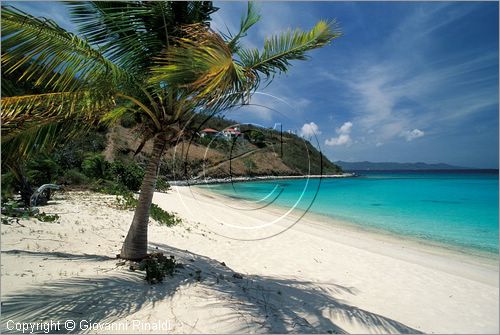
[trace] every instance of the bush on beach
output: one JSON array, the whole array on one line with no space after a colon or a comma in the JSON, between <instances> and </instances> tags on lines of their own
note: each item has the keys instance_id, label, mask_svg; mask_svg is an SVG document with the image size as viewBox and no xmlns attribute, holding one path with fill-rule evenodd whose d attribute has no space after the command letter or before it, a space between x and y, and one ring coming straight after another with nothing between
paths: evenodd
<instances>
[{"instance_id":1,"label":"bush on beach","mask_svg":"<svg viewBox=\"0 0 500 335\"><path fill-rule=\"evenodd\" d=\"M182 264L181 264L176 261L174 256L167 257L161 253L151 253L144 259L139 263L138 269L146 272L145 280L149 282L147 283L153 284L162 282L166 276L172 276L177 268L183 268Z\"/></svg>"},{"instance_id":2,"label":"bush on beach","mask_svg":"<svg viewBox=\"0 0 500 335\"><path fill-rule=\"evenodd\" d=\"M169 227L182 223L182 219L178 217L175 213L171 213L162 209L162 208L157 205L153 203L150 208L150 214L151 218L158 222L158 223ZM136 208L138 201L132 192L128 191L122 193L117 195L116 200L116 204L117 208L124 210L132 210Z\"/></svg>"}]
</instances>

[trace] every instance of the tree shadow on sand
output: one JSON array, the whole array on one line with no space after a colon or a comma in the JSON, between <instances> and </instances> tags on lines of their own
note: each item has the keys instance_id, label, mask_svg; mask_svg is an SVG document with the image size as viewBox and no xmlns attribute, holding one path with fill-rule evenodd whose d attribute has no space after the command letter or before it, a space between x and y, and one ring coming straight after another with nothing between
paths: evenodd
<instances>
[{"instance_id":1,"label":"tree shadow on sand","mask_svg":"<svg viewBox=\"0 0 500 335\"><path fill-rule=\"evenodd\" d=\"M19 255L29 256L36 257L41 257L49 259L62 259L75 260L98 261L102 261L115 259L113 257L91 254L74 254L62 252L55 252L31 251L25 250L13 249L11 250L2 251L2 254Z\"/></svg>"},{"instance_id":2,"label":"tree shadow on sand","mask_svg":"<svg viewBox=\"0 0 500 335\"><path fill-rule=\"evenodd\" d=\"M334 284L321 284L321 287L311 282L252 275L237 276L233 270L217 261L207 257L159 244L153 244L153 250L173 255L185 265L174 277L168 278L161 284L149 285L144 280L144 272L131 272L125 269L115 270L106 275L90 277L79 277L49 282L25 291L3 296L2 309L2 332L9 332L5 327L7 320L19 322L37 322L41 320L60 320L73 319L77 324L82 320L90 320L101 323L118 321L146 307L153 307L158 302L173 298L178 290L195 285L206 292L216 296L217 300L207 299L203 308L226 306L222 315L212 315L209 321L214 323L231 322L240 326L233 332L300 333L347 333L345 329L347 324L350 329L358 329L366 333L418 333L420 332L396 321L347 304L334 296L340 294L355 294L355 289ZM78 327L74 330L61 327L60 332L82 332ZM195 327L187 332L197 332ZM50 333L55 333L58 329L52 329ZM190 314L190 318L194 319L196 315Z\"/></svg>"}]
</instances>

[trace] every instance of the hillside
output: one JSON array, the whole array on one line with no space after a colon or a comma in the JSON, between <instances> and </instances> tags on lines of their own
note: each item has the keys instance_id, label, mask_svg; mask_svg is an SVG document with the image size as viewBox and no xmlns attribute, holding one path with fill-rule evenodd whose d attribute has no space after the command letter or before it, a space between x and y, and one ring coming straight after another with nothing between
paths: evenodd
<instances>
[{"instance_id":1,"label":"hillside","mask_svg":"<svg viewBox=\"0 0 500 335\"><path fill-rule=\"evenodd\" d=\"M25 204L29 204L31 196L36 188L44 184L55 183L73 189L88 189L104 193L115 194L139 190L152 146L151 141L145 144L142 151L135 153L140 146L140 129L137 123L129 118L110 128L101 126L82 136L54 143L52 150L37 153L21 165L14 167L8 165L9 161L2 156L2 200L7 201L19 195ZM187 136L175 146L167 149L164 155L157 187L164 190L168 188L167 180L182 180L186 179L273 176L298 176L310 174L338 174L342 170L323 156L308 142L292 134L283 134L282 143L280 133L269 129L242 126L240 130L244 137L236 139L200 137L199 128L190 129L186 132ZM234 122L219 119L215 119L206 126L221 130Z\"/></svg>"},{"instance_id":2,"label":"hillside","mask_svg":"<svg viewBox=\"0 0 500 335\"><path fill-rule=\"evenodd\" d=\"M384 162L370 162L366 161L360 162L352 162L336 161L335 164L339 165L343 169L347 171L377 170L446 170L465 169L469 169L466 167L460 167L442 163L434 164L429 164L420 162L416 163L406 163Z\"/></svg>"},{"instance_id":3,"label":"hillside","mask_svg":"<svg viewBox=\"0 0 500 335\"><path fill-rule=\"evenodd\" d=\"M232 176L298 175L311 174L334 174L342 172L341 168L331 162L307 141L293 134L283 133L282 142L279 131L242 125L239 129L245 138L232 139L207 137L203 138L199 136L199 129L210 128L222 130L235 124L236 122L219 118L213 118L201 127L201 122L197 124L189 136L175 146L168 149L164 155L163 163L159 173L167 179L178 179L206 177L221 178ZM147 144L139 155L134 156L134 151L140 144L139 140L134 134L133 127L125 124L114 127L107 133L107 145L104 153L107 160L121 160L134 159L141 163L145 161L151 149L151 143ZM323 166L321 170L321 161Z\"/></svg>"}]
</instances>

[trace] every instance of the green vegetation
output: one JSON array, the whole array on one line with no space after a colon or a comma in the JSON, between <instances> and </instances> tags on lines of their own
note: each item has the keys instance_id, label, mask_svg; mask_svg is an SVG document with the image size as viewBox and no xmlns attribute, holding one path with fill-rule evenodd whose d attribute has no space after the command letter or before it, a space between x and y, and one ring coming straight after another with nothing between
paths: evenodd
<instances>
[{"instance_id":1,"label":"green vegetation","mask_svg":"<svg viewBox=\"0 0 500 335\"><path fill-rule=\"evenodd\" d=\"M155 204L151 204L150 211L150 215L154 220L163 225L170 227L182 223L182 219L178 217L173 213L170 213L164 210ZM128 210L133 209L137 206L138 200L134 196L133 192L121 192L116 198L117 208L124 210Z\"/></svg>"},{"instance_id":2,"label":"green vegetation","mask_svg":"<svg viewBox=\"0 0 500 335\"><path fill-rule=\"evenodd\" d=\"M87 189L109 194L117 194L126 191L131 191L135 192L139 190L144 174L144 169L142 165L125 156L120 160L106 161L102 153L105 147L105 143L96 144L96 137L104 138L106 132L91 132L89 137L81 138L76 138L58 146L49 153L34 155L23 167L26 183L35 188L47 183L55 183L64 185L68 188ZM7 201L20 191L20 185L11 170L2 175L2 201ZM159 183L161 191L166 192L170 187L163 177ZM29 197L27 202L23 206L29 206ZM68 150L73 147L76 150Z\"/></svg>"},{"instance_id":3,"label":"green vegetation","mask_svg":"<svg viewBox=\"0 0 500 335\"><path fill-rule=\"evenodd\" d=\"M31 217L37 218L40 222L57 222L60 218L58 214L48 214L44 212L39 212L28 207L22 207L15 201L10 200L2 203L2 211L1 224L11 224L15 222L18 223L20 218L27 219Z\"/></svg>"},{"instance_id":4,"label":"green vegetation","mask_svg":"<svg viewBox=\"0 0 500 335\"><path fill-rule=\"evenodd\" d=\"M43 222L57 222L59 219L60 218L58 214L47 214L44 212L42 212L34 216L40 221Z\"/></svg>"},{"instance_id":5,"label":"green vegetation","mask_svg":"<svg viewBox=\"0 0 500 335\"><path fill-rule=\"evenodd\" d=\"M150 213L151 217L159 223L167 226L168 227L176 225L182 223L182 219L178 217L173 213L170 213L164 210L157 205L153 203L152 205L151 203Z\"/></svg>"},{"instance_id":6,"label":"green vegetation","mask_svg":"<svg viewBox=\"0 0 500 335\"><path fill-rule=\"evenodd\" d=\"M262 148L266 146L266 137L262 131L258 129L249 129L248 131L244 132L245 136L248 138L249 142L255 145L260 148Z\"/></svg>"},{"instance_id":7,"label":"green vegetation","mask_svg":"<svg viewBox=\"0 0 500 335\"><path fill-rule=\"evenodd\" d=\"M331 162L309 142L293 134L283 134L283 162L299 174L335 174L342 173L342 169L338 166Z\"/></svg>"},{"instance_id":8,"label":"green vegetation","mask_svg":"<svg viewBox=\"0 0 500 335\"><path fill-rule=\"evenodd\" d=\"M11 201L2 202L2 217L5 216L13 218L23 218L27 219L27 218L35 216L37 213L37 211L30 208L24 207L19 205L17 202L10 200Z\"/></svg>"},{"instance_id":9,"label":"green vegetation","mask_svg":"<svg viewBox=\"0 0 500 335\"><path fill-rule=\"evenodd\" d=\"M2 5L2 72L14 78L15 82L24 82L20 86L33 91L28 94L14 90L15 85L10 85L10 95L2 96L2 150L2 158L15 173L21 194L26 202L30 195L29 185L23 180L25 159L52 147L56 139L71 138L90 130L95 130L99 124L123 124L132 129L141 142L136 152L140 152L146 142L152 141L153 146L144 171L140 195L133 220L121 251L121 257L132 260L144 258L147 254L147 240L148 214L156 183L158 168L165 147L187 136L183 131L193 112L201 110L210 115L248 100L264 81L270 82L276 75L288 71L292 61L307 59L308 51L325 46L341 35L334 22L319 21L308 32L297 29L266 38L262 48L245 49L242 42L249 29L259 21L260 16L251 2L241 21L239 31L222 35L209 29L210 15L217 10L210 2L147 1L135 2L79 2L66 2L78 34L71 33L58 26L54 21L34 17L7 5ZM129 189L139 189L136 180L141 172L133 166L104 166L96 156L83 156L81 163L71 165L88 178L124 185ZM256 145L264 148L268 144L256 138ZM84 181L74 171L70 179ZM109 176L106 171L117 171L118 175Z\"/></svg>"},{"instance_id":10,"label":"green vegetation","mask_svg":"<svg viewBox=\"0 0 500 335\"><path fill-rule=\"evenodd\" d=\"M255 170L257 166L255 162L249 158L244 158L243 161L244 166L245 166L247 176L248 175L252 175L253 171L255 171Z\"/></svg>"},{"instance_id":11,"label":"green vegetation","mask_svg":"<svg viewBox=\"0 0 500 335\"><path fill-rule=\"evenodd\" d=\"M246 141L238 140L234 142L225 139L193 136L194 143L207 147L222 155L227 159L236 157L242 153L260 149L253 154L242 158L243 169L239 169L237 165L232 167L232 175L237 176L262 175L270 174L275 175L335 174L342 173L342 169L323 155L308 141L296 135L287 132L283 132L283 156L281 156L281 135L279 131L271 129L259 128L255 126L242 124L240 127ZM234 120L230 120L215 116L206 121L197 115L193 124L197 129L210 128L221 130L239 124ZM267 170L261 167L261 161L270 159L263 156L267 153L274 154L272 159L276 162L282 162L286 169L278 170ZM192 177L202 172L203 162L192 158L187 161ZM226 177L229 175L218 175L217 171L205 170L205 175L212 177ZM162 170L162 173L172 178L169 171ZM181 171L179 165L171 170ZM206 162L205 167L211 165Z\"/></svg>"},{"instance_id":12,"label":"green vegetation","mask_svg":"<svg viewBox=\"0 0 500 335\"><path fill-rule=\"evenodd\" d=\"M170 189L170 185L164 176L158 176L157 182L156 185L156 191L159 192L166 192Z\"/></svg>"},{"instance_id":13,"label":"green vegetation","mask_svg":"<svg viewBox=\"0 0 500 335\"><path fill-rule=\"evenodd\" d=\"M181 264L176 261L174 256L167 257L160 253L151 253L144 259L139 263L138 269L146 272L145 280L149 282L147 283L153 284L162 282L166 276L172 276L177 268L183 268L182 264Z\"/></svg>"},{"instance_id":14,"label":"green vegetation","mask_svg":"<svg viewBox=\"0 0 500 335\"><path fill-rule=\"evenodd\" d=\"M115 161L107 165L105 172L106 179L115 181L117 183L125 186L129 190L134 191L138 191L141 185L144 176L144 172L143 168L132 162L126 164L120 161Z\"/></svg>"}]
</instances>

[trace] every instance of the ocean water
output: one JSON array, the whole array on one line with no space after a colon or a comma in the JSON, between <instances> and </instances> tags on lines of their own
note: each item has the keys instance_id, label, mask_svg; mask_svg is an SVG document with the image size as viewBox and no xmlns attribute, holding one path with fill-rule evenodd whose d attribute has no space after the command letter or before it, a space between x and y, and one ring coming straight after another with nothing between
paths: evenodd
<instances>
[{"instance_id":1,"label":"ocean water","mask_svg":"<svg viewBox=\"0 0 500 335\"><path fill-rule=\"evenodd\" d=\"M368 228L451 246L470 251L481 251L498 255L499 188L497 171L454 171L448 172L364 172L359 177L340 179L298 179L234 183L203 186L220 194L245 200L248 206L257 209L272 205L288 208L294 207L351 223L363 228Z\"/></svg>"}]
</instances>

